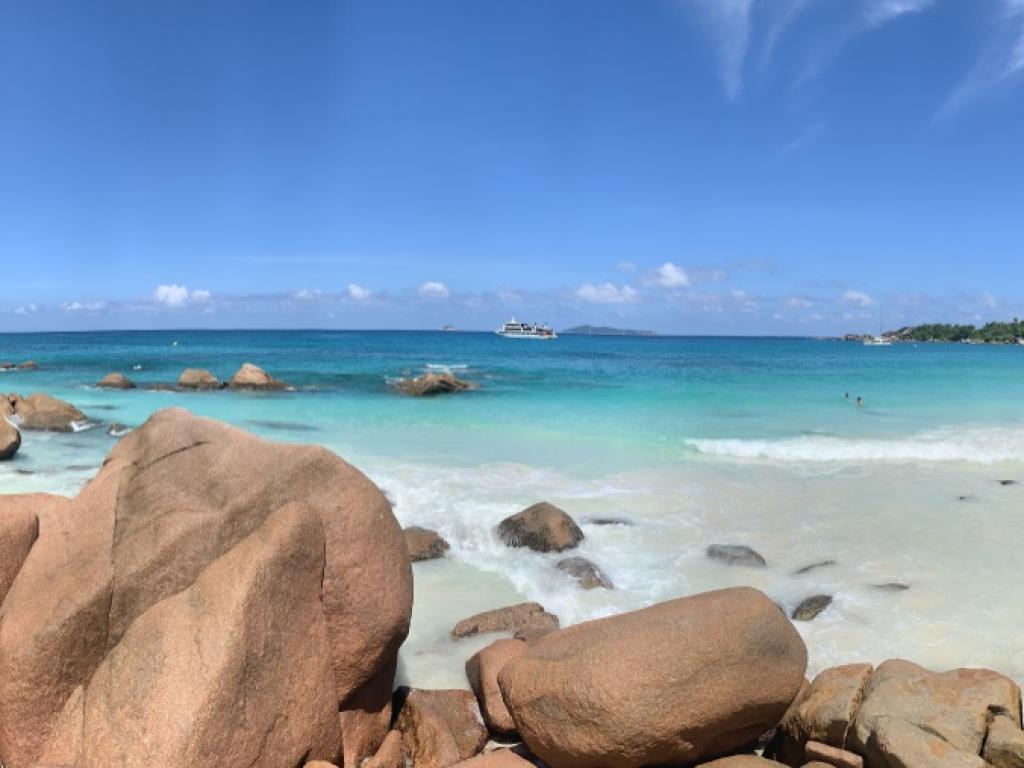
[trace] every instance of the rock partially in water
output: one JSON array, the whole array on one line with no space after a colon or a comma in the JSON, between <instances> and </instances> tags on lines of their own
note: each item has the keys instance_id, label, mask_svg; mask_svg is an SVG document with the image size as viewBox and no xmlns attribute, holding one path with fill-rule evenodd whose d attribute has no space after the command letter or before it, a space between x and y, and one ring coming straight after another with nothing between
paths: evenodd
<instances>
[{"instance_id":1,"label":"rock partially in water","mask_svg":"<svg viewBox=\"0 0 1024 768\"><path fill-rule=\"evenodd\" d=\"M1003 486L1013 486L1018 484L1017 481L1013 480L1000 480L999 483Z\"/></svg>"},{"instance_id":2,"label":"rock partially in water","mask_svg":"<svg viewBox=\"0 0 1024 768\"><path fill-rule=\"evenodd\" d=\"M451 373L427 373L412 379L402 379L394 385L399 391L412 396L432 396L466 391L476 388L476 384L459 379Z\"/></svg>"},{"instance_id":3,"label":"rock partially in water","mask_svg":"<svg viewBox=\"0 0 1024 768\"><path fill-rule=\"evenodd\" d=\"M751 588L734 588L673 600L636 611L574 625L539 639L497 675L503 698L526 745L545 763L556 768L636 768L652 765L687 765L745 747L778 723L803 684L808 651L796 629L764 594Z\"/></svg>"},{"instance_id":4,"label":"rock partially in water","mask_svg":"<svg viewBox=\"0 0 1024 768\"><path fill-rule=\"evenodd\" d=\"M442 558L450 548L448 543L435 531L417 526L410 526L403 529L404 540L412 562L417 562Z\"/></svg>"},{"instance_id":5,"label":"rock partially in water","mask_svg":"<svg viewBox=\"0 0 1024 768\"><path fill-rule=\"evenodd\" d=\"M459 622L453 629L451 634L455 638L464 638L484 633L499 632L517 632L530 628L550 631L559 628L559 621L557 617L549 613L538 603L528 602L490 610L474 615Z\"/></svg>"},{"instance_id":6,"label":"rock partially in water","mask_svg":"<svg viewBox=\"0 0 1024 768\"><path fill-rule=\"evenodd\" d=\"M707 548L706 553L709 558L734 566L757 567L766 567L768 562L756 551L747 545L729 544L712 544Z\"/></svg>"},{"instance_id":7,"label":"rock partially in water","mask_svg":"<svg viewBox=\"0 0 1024 768\"><path fill-rule=\"evenodd\" d=\"M623 517L609 517L599 516L597 517L589 517L584 519L584 523L599 526L620 526L629 527L635 525L632 521Z\"/></svg>"},{"instance_id":8,"label":"rock partially in water","mask_svg":"<svg viewBox=\"0 0 1024 768\"><path fill-rule=\"evenodd\" d=\"M37 362L33 360L28 360L19 364L17 367L18 370L29 371L38 370L39 366Z\"/></svg>"},{"instance_id":9,"label":"rock partially in water","mask_svg":"<svg viewBox=\"0 0 1024 768\"><path fill-rule=\"evenodd\" d=\"M107 434L112 437L119 438L127 434L131 431L131 428L118 422L112 422L107 429Z\"/></svg>"},{"instance_id":10,"label":"rock partially in water","mask_svg":"<svg viewBox=\"0 0 1024 768\"><path fill-rule=\"evenodd\" d=\"M909 590L911 588L908 584L900 582L887 582L874 584L871 586L877 590L889 592L900 592Z\"/></svg>"},{"instance_id":11,"label":"rock partially in water","mask_svg":"<svg viewBox=\"0 0 1024 768\"><path fill-rule=\"evenodd\" d=\"M557 563L556 568L574 578L582 589L588 590L597 588L614 589L613 584L600 568L588 559L578 556L562 559Z\"/></svg>"},{"instance_id":12,"label":"rock partially in water","mask_svg":"<svg viewBox=\"0 0 1024 768\"><path fill-rule=\"evenodd\" d=\"M103 377L98 383L96 387L108 389L126 390L135 389L136 385L126 376L122 373L118 372L112 372Z\"/></svg>"},{"instance_id":13,"label":"rock partially in water","mask_svg":"<svg viewBox=\"0 0 1024 768\"><path fill-rule=\"evenodd\" d=\"M470 758L479 753L487 742L488 736L476 699L468 690L450 690L400 689L395 698L400 705L395 727L401 732L406 755L412 765L418 768L445 768Z\"/></svg>"},{"instance_id":14,"label":"rock partially in water","mask_svg":"<svg viewBox=\"0 0 1024 768\"><path fill-rule=\"evenodd\" d=\"M796 621L809 621L814 619L832 603L833 599L831 595L818 594L807 598L801 601L792 612L791 618Z\"/></svg>"},{"instance_id":15,"label":"rock partially in water","mask_svg":"<svg viewBox=\"0 0 1024 768\"><path fill-rule=\"evenodd\" d=\"M559 552L576 547L584 538L583 532L571 517L561 509L547 502L539 502L501 521L497 529L499 537L507 547L524 547L540 552Z\"/></svg>"},{"instance_id":16,"label":"rock partially in water","mask_svg":"<svg viewBox=\"0 0 1024 768\"><path fill-rule=\"evenodd\" d=\"M173 385L165 383L152 383L145 386L146 391L161 392L176 392L177 388Z\"/></svg>"},{"instance_id":17,"label":"rock partially in water","mask_svg":"<svg viewBox=\"0 0 1024 768\"><path fill-rule=\"evenodd\" d=\"M261 368L247 361L232 377L229 382L229 388L247 390L278 390L288 388L285 383L274 378L268 374Z\"/></svg>"},{"instance_id":18,"label":"rock partially in water","mask_svg":"<svg viewBox=\"0 0 1024 768\"><path fill-rule=\"evenodd\" d=\"M87 422L87 416L71 404L43 393L35 393L26 398L13 393L8 395L0 395L0 416L14 416L18 417L20 427L27 430L74 432L77 425Z\"/></svg>"},{"instance_id":19,"label":"rock partially in water","mask_svg":"<svg viewBox=\"0 0 1024 768\"><path fill-rule=\"evenodd\" d=\"M832 559L827 559L815 562L802 567L795 571L795 575L803 575L819 569L836 566L838 564L836 560Z\"/></svg>"},{"instance_id":20,"label":"rock partially in water","mask_svg":"<svg viewBox=\"0 0 1024 768\"><path fill-rule=\"evenodd\" d=\"M188 390L214 390L223 388L225 385L209 371L204 369L188 368L183 371L178 380L178 388Z\"/></svg>"},{"instance_id":21,"label":"rock partially in water","mask_svg":"<svg viewBox=\"0 0 1024 768\"><path fill-rule=\"evenodd\" d=\"M7 420L4 416L0 415L0 461L5 461L13 458L20 448L21 444L21 435L16 426Z\"/></svg>"}]
</instances>

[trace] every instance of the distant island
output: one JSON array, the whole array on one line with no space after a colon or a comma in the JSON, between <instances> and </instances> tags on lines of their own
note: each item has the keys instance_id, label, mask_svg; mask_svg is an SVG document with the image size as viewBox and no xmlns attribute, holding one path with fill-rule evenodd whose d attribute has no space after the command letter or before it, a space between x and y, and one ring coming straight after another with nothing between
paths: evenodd
<instances>
[{"instance_id":1,"label":"distant island","mask_svg":"<svg viewBox=\"0 0 1024 768\"><path fill-rule=\"evenodd\" d=\"M624 329L604 326L584 325L580 325L561 331L563 335L615 336L656 336L657 334L651 331Z\"/></svg>"},{"instance_id":2,"label":"distant island","mask_svg":"<svg viewBox=\"0 0 1024 768\"><path fill-rule=\"evenodd\" d=\"M969 324L925 324L905 327L883 333L882 338L894 342L936 342L982 344L1024 344L1024 322L1015 317L1011 322L990 322L980 327ZM849 334L843 337L846 341L861 341L869 337L856 334Z\"/></svg>"}]
</instances>

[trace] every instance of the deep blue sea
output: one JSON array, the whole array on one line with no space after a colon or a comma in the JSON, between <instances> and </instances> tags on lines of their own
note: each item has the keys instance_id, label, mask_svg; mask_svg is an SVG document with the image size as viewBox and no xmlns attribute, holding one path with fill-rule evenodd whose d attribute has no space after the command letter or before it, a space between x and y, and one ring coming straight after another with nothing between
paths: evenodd
<instances>
[{"instance_id":1,"label":"deep blue sea","mask_svg":"<svg viewBox=\"0 0 1024 768\"><path fill-rule=\"evenodd\" d=\"M417 565L417 614L404 657L407 677L423 684L460 684L465 649L452 649L446 630L467 613L522 599L539 599L569 623L708 588L746 582L761 587L787 607L818 591L835 595L833 606L801 629L811 648L812 665L903 655L937 666L985 663L1024 678L1024 652L1017 641L1024 610L999 599L991 587L1024 573L1023 485L1002 485L1003 479L1024 482L1024 348L927 344L880 347L812 339L564 337L548 342L504 339L490 333L297 331L0 334L0 361L37 360L40 370L0 372L0 392L46 392L77 404L97 426L72 435L25 433L20 456L0 467L0 491L74 492L90 478L113 443L102 424L138 425L154 410L175 405L224 420L273 440L322 443L363 469L389 493L401 523L434 526L453 543L446 561ZM553 567L556 557L503 549L492 531L499 519L541 498L557 503L582 522L587 538L581 551L608 571L617 589L584 593ZM93 386L107 372L122 371L138 384L173 383L185 367L205 367L224 380L249 360L293 387L280 393L101 391ZM396 379L443 367L480 386L475 391L426 400L402 396L392 385ZM726 567L704 557L709 543L746 543L760 550L771 566L762 572ZM839 564L798 578L795 569L824 557ZM598 526L586 521L601 514L624 517L630 526ZM873 585L897 580L910 586L904 593L879 590Z\"/></svg>"}]
</instances>

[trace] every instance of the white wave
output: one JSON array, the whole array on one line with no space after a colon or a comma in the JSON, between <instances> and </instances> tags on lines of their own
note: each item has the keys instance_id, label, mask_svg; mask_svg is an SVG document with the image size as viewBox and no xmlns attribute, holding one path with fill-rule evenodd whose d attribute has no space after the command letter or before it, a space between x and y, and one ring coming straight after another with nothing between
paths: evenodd
<instances>
[{"instance_id":1,"label":"white wave","mask_svg":"<svg viewBox=\"0 0 1024 768\"><path fill-rule=\"evenodd\" d=\"M81 421L74 421L70 424L72 432L77 433L90 430L100 426L98 422L87 420Z\"/></svg>"},{"instance_id":2,"label":"white wave","mask_svg":"<svg viewBox=\"0 0 1024 768\"><path fill-rule=\"evenodd\" d=\"M424 366L427 371L449 373L456 370L465 370L469 368L469 364L459 363L457 364L427 364Z\"/></svg>"},{"instance_id":3,"label":"white wave","mask_svg":"<svg viewBox=\"0 0 1024 768\"><path fill-rule=\"evenodd\" d=\"M933 431L903 438L842 438L822 436L806 436L773 440L745 439L689 439L684 442L701 454L741 459L764 459L782 462L965 462L984 464L1003 462L1024 462L1024 428L966 428L958 431L950 430Z\"/></svg>"}]
</instances>

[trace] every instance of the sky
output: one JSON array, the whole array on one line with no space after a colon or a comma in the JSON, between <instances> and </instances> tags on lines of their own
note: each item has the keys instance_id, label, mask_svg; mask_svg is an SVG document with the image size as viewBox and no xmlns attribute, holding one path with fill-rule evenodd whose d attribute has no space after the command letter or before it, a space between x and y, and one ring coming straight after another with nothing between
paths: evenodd
<instances>
[{"instance_id":1,"label":"sky","mask_svg":"<svg viewBox=\"0 0 1024 768\"><path fill-rule=\"evenodd\" d=\"M977 323L1024 313L1024 0L216 0L0 0L0 331L125 328L494 328L512 316L562 327L587 322L681 334L840 334L928 321Z\"/></svg>"}]
</instances>

